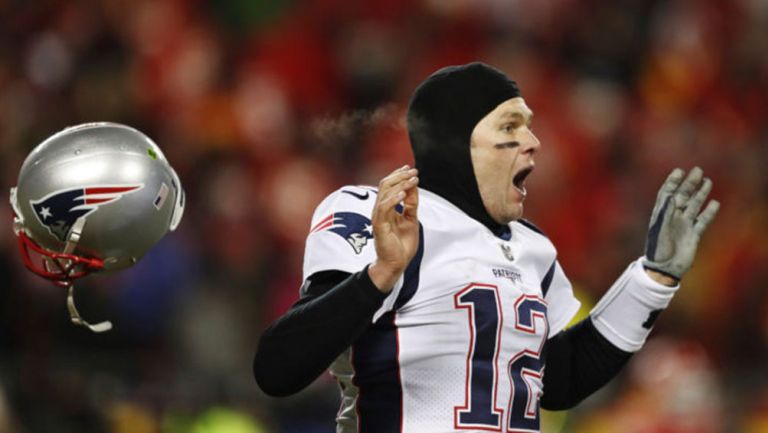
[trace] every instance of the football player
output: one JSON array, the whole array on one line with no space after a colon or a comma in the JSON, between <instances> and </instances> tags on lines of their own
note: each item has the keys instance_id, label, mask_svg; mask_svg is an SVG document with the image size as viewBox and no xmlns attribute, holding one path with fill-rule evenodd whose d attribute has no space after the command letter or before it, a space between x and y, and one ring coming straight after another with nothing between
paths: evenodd
<instances>
[{"instance_id":1,"label":"football player","mask_svg":"<svg viewBox=\"0 0 768 433\"><path fill-rule=\"evenodd\" d=\"M533 117L515 82L498 70L480 63L443 68L426 79L414 92L408 110L408 130L417 168L403 167L383 178L377 188L346 186L331 194L316 208L306 246L301 299L262 334L253 365L256 382L268 395L285 396L301 390L329 367L340 384L342 400L337 419L337 432L427 433L466 431L539 432L539 407L556 410L569 409L609 381L645 341L658 314L668 305L692 262L700 236L717 213L719 204L713 200L703 208L712 184L697 167L688 173L675 168L660 189L651 219L644 256L632 262L584 321L565 329L579 307L550 240L532 224L522 219L527 180L541 144L530 128Z\"/></svg>"}]
</instances>

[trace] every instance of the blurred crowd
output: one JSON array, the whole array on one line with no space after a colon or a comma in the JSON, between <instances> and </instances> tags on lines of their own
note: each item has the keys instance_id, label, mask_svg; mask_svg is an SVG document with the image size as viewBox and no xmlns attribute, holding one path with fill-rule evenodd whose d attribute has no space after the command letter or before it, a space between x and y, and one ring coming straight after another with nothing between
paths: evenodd
<instances>
[{"instance_id":1,"label":"blurred crowd","mask_svg":"<svg viewBox=\"0 0 768 433\"><path fill-rule=\"evenodd\" d=\"M0 200L5 204L26 153L47 136L69 125L99 120L126 123L144 131L158 143L180 175L189 199L181 229L166 238L132 269L118 274L92 277L78 284L80 310L88 320L113 320L115 330L98 336L68 323L63 290L23 270L12 229L10 205L0 237L0 432L221 433L332 433L339 394L328 374L297 396L281 400L267 398L255 387L250 366L259 332L297 300L304 243L314 208L326 194L344 184L376 184L385 173L412 161L403 118L409 96L419 82L438 67L480 59L515 78L535 116L534 131L543 143L529 187L526 215L550 236L587 312L629 262L642 254L645 232L657 188L671 168L701 166L714 181L713 196L722 202L721 212L702 243L695 265L668 311L662 315L650 344L611 385L569 413L546 413L545 433L673 433L768 432L768 107L768 2L761 0L133 0L0 0Z\"/></svg>"}]
</instances>

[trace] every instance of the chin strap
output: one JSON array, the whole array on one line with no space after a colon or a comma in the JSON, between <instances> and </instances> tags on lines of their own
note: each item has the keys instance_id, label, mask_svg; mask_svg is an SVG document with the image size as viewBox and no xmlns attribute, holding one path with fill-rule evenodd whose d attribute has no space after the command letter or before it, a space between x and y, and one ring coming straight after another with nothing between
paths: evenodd
<instances>
[{"instance_id":1,"label":"chin strap","mask_svg":"<svg viewBox=\"0 0 768 433\"><path fill-rule=\"evenodd\" d=\"M67 306L72 324L83 326L96 333L106 332L112 329L112 323L109 321L105 321L94 324L88 322L82 318L77 309L74 300L74 283L70 280L59 283L68 289L67 298ZM76 246L79 241L86 221L84 217L79 217L73 225L63 252L65 254L71 254L75 251ZM66 263L64 269L69 265ZM67 259L58 259L62 261Z\"/></svg>"},{"instance_id":2,"label":"chin strap","mask_svg":"<svg viewBox=\"0 0 768 433\"><path fill-rule=\"evenodd\" d=\"M112 323L109 321L103 321L98 323L92 324L83 319L80 315L76 307L74 300L74 285L71 281L62 284L68 288L67 301L67 306L72 324L83 326L96 333L100 333L108 331L112 329Z\"/></svg>"}]
</instances>

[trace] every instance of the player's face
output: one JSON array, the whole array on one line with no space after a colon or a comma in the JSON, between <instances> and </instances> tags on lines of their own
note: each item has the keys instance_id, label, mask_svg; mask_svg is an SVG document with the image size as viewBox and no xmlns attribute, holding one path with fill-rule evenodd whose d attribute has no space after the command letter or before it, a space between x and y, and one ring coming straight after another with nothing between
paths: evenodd
<instances>
[{"instance_id":1,"label":"player's face","mask_svg":"<svg viewBox=\"0 0 768 433\"><path fill-rule=\"evenodd\" d=\"M523 202L526 196L525 183L534 166L534 155L540 147L540 142L530 129L533 114L521 96L504 101L477 123L470 138L471 158L481 197L484 205L489 214L496 222L504 224L522 217L523 211Z\"/></svg>"}]
</instances>

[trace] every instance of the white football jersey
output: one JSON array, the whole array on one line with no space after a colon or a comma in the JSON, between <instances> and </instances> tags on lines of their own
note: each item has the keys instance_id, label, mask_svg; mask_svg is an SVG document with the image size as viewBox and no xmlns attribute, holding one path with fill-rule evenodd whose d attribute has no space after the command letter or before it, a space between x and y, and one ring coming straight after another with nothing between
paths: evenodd
<instances>
[{"instance_id":1,"label":"white football jersey","mask_svg":"<svg viewBox=\"0 0 768 433\"><path fill-rule=\"evenodd\" d=\"M539 399L543 391L544 362L541 351L545 340L561 331L580 308L569 283L556 259L556 251L551 242L527 221L510 222L511 238L506 242L442 197L420 188L418 216L421 230L419 250L404 274L375 316L369 329L331 365L331 373L338 379L343 395L337 419L337 432L387 433L508 432L539 432ZM329 195L316 209L307 241L304 262L304 280L319 271L338 270L353 273L361 270L376 258L370 218L376 195L375 188L346 186Z\"/></svg>"}]
</instances>

